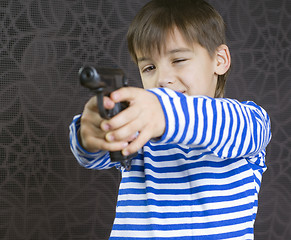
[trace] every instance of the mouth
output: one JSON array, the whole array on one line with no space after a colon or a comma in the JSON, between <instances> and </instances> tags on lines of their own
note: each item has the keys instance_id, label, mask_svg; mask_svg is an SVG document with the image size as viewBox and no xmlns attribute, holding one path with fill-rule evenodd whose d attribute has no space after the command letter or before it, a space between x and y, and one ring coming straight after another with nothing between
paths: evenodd
<instances>
[{"instance_id":1,"label":"mouth","mask_svg":"<svg viewBox=\"0 0 291 240\"><path fill-rule=\"evenodd\" d=\"M185 90L176 89L169 87L171 89L175 91L176 92L182 93L183 94L187 94L187 91Z\"/></svg>"},{"instance_id":2,"label":"mouth","mask_svg":"<svg viewBox=\"0 0 291 240\"><path fill-rule=\"evenodd\" d=\"M176 91L183 94L186 94L186 91L178 90Z\"/></svg>"}]
</instances>

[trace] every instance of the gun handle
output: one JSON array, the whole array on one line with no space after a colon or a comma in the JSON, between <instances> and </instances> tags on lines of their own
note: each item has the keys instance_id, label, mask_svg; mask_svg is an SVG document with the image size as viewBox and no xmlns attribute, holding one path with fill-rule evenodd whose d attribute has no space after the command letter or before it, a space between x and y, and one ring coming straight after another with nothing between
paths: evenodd
<instances>
[{"instance_id":1,"label":"gun handle","mask_svg":"<svg viewBox=\"0 0 291 240\"><path fill-rule=\"evenodd\" d=\"M113 152L110 152L110 158L112 162L120 162L123 167L125 167L125 169L129 171L131 168L131 162L132 158L138 155L138 153L137 152L132 154L128 156L123 156L121 152L122 151L117 151Z\"/></svg>"}]
</instances>

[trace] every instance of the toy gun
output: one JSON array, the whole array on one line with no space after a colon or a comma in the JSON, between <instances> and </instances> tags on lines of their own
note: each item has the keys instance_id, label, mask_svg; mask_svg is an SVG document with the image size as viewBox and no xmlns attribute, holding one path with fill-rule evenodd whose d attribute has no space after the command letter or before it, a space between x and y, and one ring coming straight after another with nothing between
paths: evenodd
<instances>
[{"instance_id":1,"label":"toy gun","mask_svg":"<svg viewBox=\"0 0 291 240\"><path fill-rule=\"evenodd\" d=\"M79 71L79 77L81 85L85 87L90 89L97 97L97 103L99 112L102 118L109 119L113 117L123 110L129 106L128 102L124 102L116 103L113 109L105 109L103 103L103 96L110 96L110 93L120 88L128 86L128 81L121 69L101 68L95 68L91 66L84 66ZM110 152L110 157L112 162L120 162L122 166L124 166L126 170L130 170L131 166L131 159L138 154L136 153L132 154L128 156L123 156L120 150L115 152Z\"/></svg>"}]
</instances>

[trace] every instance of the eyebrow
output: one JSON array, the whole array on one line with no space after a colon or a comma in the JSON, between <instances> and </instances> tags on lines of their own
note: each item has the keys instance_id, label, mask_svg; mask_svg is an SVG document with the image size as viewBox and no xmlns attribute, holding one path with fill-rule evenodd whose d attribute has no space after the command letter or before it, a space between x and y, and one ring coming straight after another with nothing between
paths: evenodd
<instances>
[{"instance_id":1,"label":"eyebrow","mask_svg":"<svg viewBox=\"0 0 291 240\"><path fill-rule=\"evenodd\" d=\"M192 51L188 48L179 48L177 49L173 49L166 52L166 55L169 55L177 53L190 52ZM148 57L142 56L144 57L137 58L137 62L141 62L151 60L151 59L152 58Z\"/></svg>"},{"instance_id":2,"label":"eyebrow","mask_svg":"<svg viewBox=\"0 0 291 240\"><path fill-rule=\"evenodd\" d=\"M148 57L140 57L142 58L137 58L137 62L141 62L150 60L150 58Z\"/></svg>"},{"instance_id":3,"label":"eyebrow","mask_svg":"<svg viewBox=\"0 0 291 240\"><path fill-rule=\"evenodd\" d=\"M169 51L166 53L167 55L175 53L185 52L189 52L192 51L188 48L177 48L179 49L174 49Z\"/></svg>"}]
</instances>

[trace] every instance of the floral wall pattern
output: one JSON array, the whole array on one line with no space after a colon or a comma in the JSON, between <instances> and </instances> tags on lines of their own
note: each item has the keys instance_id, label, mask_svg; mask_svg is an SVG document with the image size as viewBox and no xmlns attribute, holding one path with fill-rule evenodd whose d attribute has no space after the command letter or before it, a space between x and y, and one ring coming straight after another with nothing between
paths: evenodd
<instances>
[{"instance_id":1,"label":"floral wall pattern","mask_svg":"<svg viewBox=\"0 0 291 240\"><path fill-rule=\"evenodd\" d=\"M126 73L132 86L141 86L136 68L129 56L125 37L128 25L139 8L147 2L146 0L126 0L122 1L106 0L0 0L0 239L43 239L107 239L114 216L114 211L120 176L117 170L98 171L86 170L79 166L70 151L68 140L68 128L73 116L81 112L84 104L90 98L90 93L79 85L77 75L79 68L85 64L93 64L97 66L122 68ZM227 24L227 37L232 56L232 68L226 91L227 97L255 101L269 112L272 122L273 138L267 150L267 160L268 170L264 175L259 204L259 210L255 227L256 240L291 239L291 97L291 2L287 0L278 1L274 0L241 1L233 0L210 1L223 16Z\"/></svg>"}]
</instances>

